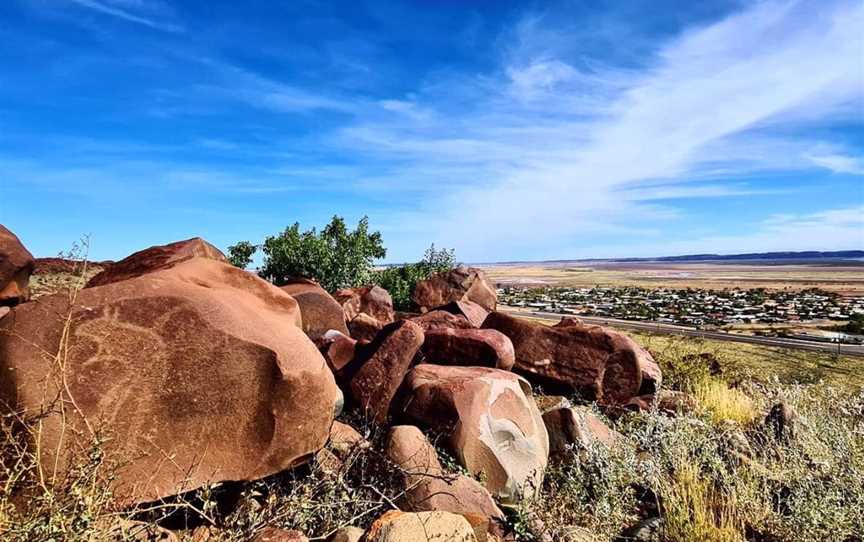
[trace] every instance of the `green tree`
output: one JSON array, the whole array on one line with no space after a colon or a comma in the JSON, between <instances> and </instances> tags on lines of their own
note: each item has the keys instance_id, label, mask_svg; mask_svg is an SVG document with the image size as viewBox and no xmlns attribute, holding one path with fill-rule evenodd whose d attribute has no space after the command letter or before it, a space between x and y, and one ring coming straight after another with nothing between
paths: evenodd
<instances>
[{"instance_id":1,"label":"green tree","mask_svg":"<svg viewBox=\"0 0 864 542\"><path fill-rule=\"evenodd\" d=\"M388 291L393 299L394 307L398 310L409 310L413 307L412 296L414 288L419 281L424 280L437 273L449 271L455 267L455 255L453 250L442 249L438 251L433 243L426 251L422 260L415 263L385 268L376 273L374 280L380 286Z\"/></svg>"},{"instance_id":2,"label":"green tree","mask_svg":"<svg viewBox=\"0 0 864 542\"><path fill-rule=\"evenodd\" d=\"M240 241L237 243L227 248L229 253L228 258L229 262L238 267L244 270L252 261L252 257L258 247L247 241Z\"/></svg>"},{"instance_id":3,"label":"green tree","mask_svg":"<svg viewBox=\"0 0 864 542\"><path fill-rule=\"evenodd\" d=\"M369 232L368 218L364 216L353 231L349 231L342 217L334 216L329 224L319 232L314 228L301 232L299 223L295 223L279 235L267 237L262 246L264 257L263 265L258 274L277 285L283 285L290 277L302 277L315 279L327 290L332 291L345 287L358 286L372 282L374 260L386 257L380 232Z\"/></svg>"}]
</instances>

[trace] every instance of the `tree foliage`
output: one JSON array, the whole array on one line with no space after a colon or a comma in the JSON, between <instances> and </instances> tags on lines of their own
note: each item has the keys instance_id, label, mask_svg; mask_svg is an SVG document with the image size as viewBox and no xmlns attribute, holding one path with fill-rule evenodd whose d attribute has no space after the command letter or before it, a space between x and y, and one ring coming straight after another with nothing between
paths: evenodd
<instances>
[{"instance_id":1,"label":"tree foliage","mask_svg":"<svg viewBox=\"0 0 864 542\"><path fill-rule=\"evenodd\" d=\"M334 291L340 288L358 286L372 282L374 260L382 258L386 255L380 232L369 232L368 218L364 216L353 231L349 231L342 217L334 216L329 224L319 232L314 228L301 232L299 223L295 223L277 235L267 237L261 247L264 257L259 275L277 285L283 285L290 277L303 277L317 280L326 290ZM229 249L233 262L234 247L242 247L236 251L241 263L251 261L251 255L242 251L251 244L247 242L241 242Z\"/></svg>"},{"instance_id":2,"label":"tree foliage","mask_svg":"<svg viewBox=\"0 0 864 542\"><path fill-rule=\"evenodd\" d=\"M239 268L244 269L252 262L252 257L258 247L247 241L239 241L239 242L228 247L229 256L228 257L229 262Z\"/></svg>"},{"instance_id":3,"label":"tree foliage","mask_svg":"<svg viewBox=\"0 0 864 542\"><path fill-rule=\"evenodd\" d=\"M447 272L455 267L455 255L453 250L442 249L438 250L433 243L426 251L422 260L416 263L395 267L388 267L377 272L374 278L375 282L389 292L393 300L394 306L397 310L411 310L413 303L411 299L414 288L419 281L427 279L436 273Z\"/></svg>"}]
</instances>

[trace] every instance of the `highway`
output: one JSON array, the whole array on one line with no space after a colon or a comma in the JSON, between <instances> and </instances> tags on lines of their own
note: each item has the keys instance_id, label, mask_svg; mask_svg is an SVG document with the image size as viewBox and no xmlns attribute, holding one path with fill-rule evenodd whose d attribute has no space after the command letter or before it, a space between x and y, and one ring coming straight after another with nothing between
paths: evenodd
<instances>
[{"instance_id":1,"label":"highway","mask_svg":"<svg viewBox=\"0 0 864 542\"><path fill-rule=\"evenodd\" d=\"M784 338L741 335L717 331L700 330L693 328L653 322L632 321L600 317L583 316L579 315L577 318L586 323L654 333L671 334L717 340L737 342L826 353L864 357L864 345L856 345L818 342ZM555 321L559 321L565 315L545 312L532 312L501 307L498 309L515 316L529 317Z\"/></svg>"}]
</instances>

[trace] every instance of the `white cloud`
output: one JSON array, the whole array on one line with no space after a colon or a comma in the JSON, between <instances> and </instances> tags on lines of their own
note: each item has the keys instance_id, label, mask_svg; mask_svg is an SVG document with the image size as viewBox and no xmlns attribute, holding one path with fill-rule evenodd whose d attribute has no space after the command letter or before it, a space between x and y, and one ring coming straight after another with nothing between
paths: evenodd
<instances>
[{"instance_id":1,"label":"white cloud","mask_svg":"<svg viewBox=\"0 0 864 542\"><path fill-rule=\"evenodd\" d=\"M858 175L864 175L864 160L860 157L836 153L821 153L817 154L808 154L804 157L817 166L833 171L831 172L842 173Z\"/></svg>"},{"instance_id":2,"label":"white cloud","mask_svg":"<svg viewBox=\"0 0 864 542\"><path fill-rule=\"evenodd\" d=\"M70 0L73 4L134 23L169 32L180 32L184 29L179 25L159 18L160 15L164 15L168 10L163 4L157 2L142 0Z\"/></svg>"},{"instance_id":3,"label":"white cloud","mask_svg":"<svg viewBox=\"0 0 864 542\"><path fill-rule=\"evenodd\" d=\"M742 194L740 187L685 187L700 178L790 167L790 148L796 166L812 167L813 158L802 158L803 149L815 143L788 134L814 120L811 111L852 112L847 105L861 99L864 86L860 67L864 5L848 1L823 2L764 1L711 25L691 29L664 45L642 71L580 70L548 49L536 50L538 40L531 40L531 52L507 53L519 63L504 68L504 85L487 77L447 81L448 94L418 93L418 106L432 112L422 124L365 117L340 132L336 144L356 153L409 164L416 169L463 169L462 188L443 191L409 214L392 219L401 224L409 223L471 260L492 260L505 244L512 253L529 246L533 253L555 258L572 239L639 229L641 224L678 216L674 209L646 204L662 197L722 197ZM848 169L850 164L822 156L822 163ZM758 147L775 149L770 155L759 155ZM396 175L391 181L397 186L408 181ZM454 110L452 95L465 107ZM523 34L543 25L523 27Z\"/></svg>"}]
</instances>

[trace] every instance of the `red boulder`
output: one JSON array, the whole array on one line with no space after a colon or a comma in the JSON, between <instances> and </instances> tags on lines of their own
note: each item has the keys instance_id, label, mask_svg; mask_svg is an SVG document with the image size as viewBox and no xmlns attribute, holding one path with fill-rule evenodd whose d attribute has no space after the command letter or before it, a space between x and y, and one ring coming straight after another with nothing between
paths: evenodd
<instances>
[{"instance_id":1,"label":"red boulder","mask_svg":"<svg viewBox=\"0 0 864 542\"><path fill-rule=\"evenodd\" d=\"M351 396L365 415L379 423L385 422L389 413L390 405L424 340L424 332L420 326L408 320L404 320L387 325L379 334L374 341L365 347L363 355L357 364L359 368L350 380Z\"/></svg>"},{"instance_id":2,"label":"red boulder","mask_svg":"<svg viewBox=\"0 0 864 542\"><path fill-rule=\"evenodd\" d=\"M126 280L81 290L72 306L68 295L46 295L37 302L21 304L0 321L0 406L21 413L46 412L40 419L40 462L48 473L57 468L61 477L92 449L92 431L111 436L102 440L102 452L117 469L112 480L114 497L124 504L153 501L211 483L259 479L304 462L326 443L335 412L341 408L342 396L329 369L312 342L296 326L284 324L298 310L296 301L277 287L229 264L203 258L192 258L171 267ZM63 379L59 375L56 359L46 351L63 357Z\"/></svg>"},{"instance_id":3,"label":"red boulder","mask_svg":"<svg viewBox=\"0 0 864 542\"><path fill-rule=\"evenodd\" d=\"M641 392L643 381L643 372L646 367L656 365L648 352L624 334L604 327L573 324L562 327L551 327L494 311L484 322L484 328L497 330L508 336L514 344L516 357L515 370L520 372L549 388L581 393L585 397L609 404L623 404Z\"/></svg>"},{"instance_id":4,"label":"red boulder","mask_svg":"<svg viewBox=\"0 0 864 542\"><path fill-rule=\"evenodd\" d=\"M432 310L421 315L410 318L413 321L421 326L426 331L438 328L469 329L474 327L464 316L458 315L442 310Z\"/></svg>"},{"instance_id":5,"label":"red boulder","mask_svg":"<svg viewBox=\"0 0 864 542\"><path fill-rule=\"evenodd\" d=\"M87 287L100 286L140 276L158 270L167 268L195 257L211 259L222 262L228 261L220 250L203 239L197 237L190 239L176 242L161 246L154 246L135 253L118 262L110 264L101 272L96 275L87 283Z\"/></svg>"},{"instance_id":6,"label":"red boulder","mask_svg":"<svg viewBox=\"0 0 864 542\"><path fill-rule=\"evenodd\" d=\"M488 311L495 311L497 304L497 291L487 280L481 270L474 268L460 266L448 272L437 274L416 284L411 298L423 313L454 301L473 301Z\"/></svg>"},{"instance_id":7,"label":"red boulder","mask_svg":"<svg viewBox=\"0 0 864 542\"><path fill-rule=\"evenodd\" d=\"M350 323L359 313L364 313L378 320L382 325L393 322L395 315L392 298L386 290L376 285L362 287L341 289L334 293L334 297L343 309L345 321Z\"/></svg>"},{"instance_id":8,"label":"red boulder","mask_svg":"<svg viewBox=\"0 0 864 542\"><path fill-rule=\"evenodd\" d=\"M31 253L25 248L16 235L0 224L0 305L13 305L29 300L29 279L34 270L35 262Z\"/></svg>"},{"instance_id":9,"label":"red boulder","mask_svg":"<svg viewBox=\"0 0 864 542\"><path fill-rule=\"evenodd\" d=\"M302 317L303 330L310 338L314 340L320 337L329 330L335 330L345 334L349 334L343 315L342 308L331 295L316 282L308 279L295 278L280 288L293 297L298 303Z\"/></svg>"},{"instance_id":10,"label":"red boulder","mask_svg":"<svg viewBox=\"0 0 864 542\"><path fill-rule=\"evenodd\" d=\"M436 328L426 332L425 339L422 349L425 362L442 365L481 366L510 370L513 366L515 359L513 344L508 337L498 331L490 329L462 329Z\"/></svg>"}]
</instances>

